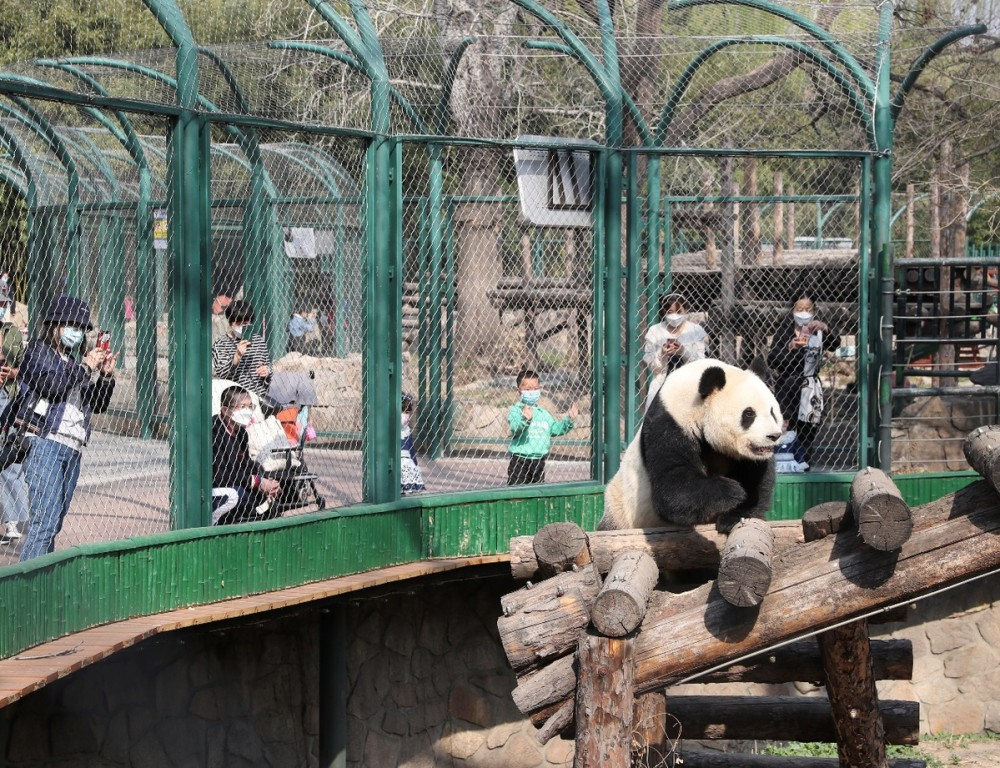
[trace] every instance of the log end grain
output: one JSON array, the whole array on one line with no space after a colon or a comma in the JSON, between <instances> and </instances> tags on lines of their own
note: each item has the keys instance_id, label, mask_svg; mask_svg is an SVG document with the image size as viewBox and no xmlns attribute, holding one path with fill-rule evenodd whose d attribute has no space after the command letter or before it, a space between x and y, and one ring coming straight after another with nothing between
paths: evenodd
<instances>
[{"instance_id":1,"label":"log end grain","mask_svg":"<svg viewBox=\"0 0 1000 768\"><path fill-rule=\"evenodd\" d=\"M802 521L802 528L805 541L814 541L836 533L852 525L853 521L847 501L832 501L822 503L812 507L803 514Z\"/></svg>"},{"instance_id":2,"label":"log end grain","mask_svg":"<svg viewBox=\"0 0 1000 768\"><path fill-rule=\"evenodd\" d=\"M754 607L760 605L771 583L772 573L771 565L774 543L774 535L767 523L757 519L744 519L733 528L722 552L717 583L720 594L729 603L738 607Z\"/></svg>"}]
</instances>

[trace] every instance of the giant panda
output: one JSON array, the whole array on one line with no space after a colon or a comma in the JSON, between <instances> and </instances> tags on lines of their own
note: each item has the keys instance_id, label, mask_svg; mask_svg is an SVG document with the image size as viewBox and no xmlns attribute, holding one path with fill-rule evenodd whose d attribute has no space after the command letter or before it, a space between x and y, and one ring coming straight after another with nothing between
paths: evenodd
<instances>
[{"instance_id":1,"label":"giant panda","mask_svg":"<svg viewBox=\"0 0 1000 768\"><path fill-rule=\"evenodd\" d=\"M647 528L671 524L691 525L715 522L717 530L726 534L743 517L763 518L771 506L775 476L774 449L781 434L782 420L778 403L767 385L755 374L710 358L688 363L672 372L665 380L646 413L639 432L627 448L618 471L606 487L604 512L598 530Z\"/></svg>"}]
</instances>

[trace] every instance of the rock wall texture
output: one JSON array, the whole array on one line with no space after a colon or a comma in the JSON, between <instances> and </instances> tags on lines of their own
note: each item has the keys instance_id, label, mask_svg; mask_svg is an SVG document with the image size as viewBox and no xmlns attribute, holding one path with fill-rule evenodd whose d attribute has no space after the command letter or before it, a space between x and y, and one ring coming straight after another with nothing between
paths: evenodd
<instances>
[{"instance_id":1,"label":"rock wall texture","mask_svg":"<svg viewBox=\"0 0 1000 768\"><path fill-rule=\"evenodd\" d=\"M44 688L0 712L0 763L11 768L213 767L319 766L319 605L303 611L237 625L179 631L146 641ZM348 646L348 765L368 768L460 766L467 768L550 768L572 765L573 743L557 738L544 747L537 743L534 728L518 714L509 696L515 682L499 642L496 625L501 596L518 587L504 574L455 576L453 581L399 584L381 591L355 594L345 609ZM912 605L907 622L873 627L875 636L908 637L915 644L913 681L880 683L881 697L919 699L923 733L1000 731L1000 608L1000 577L993 575ZM691 684L670 689L669 694L692 692L822 693L811 686L700 686Z\"/></svg>"}]
</instances>

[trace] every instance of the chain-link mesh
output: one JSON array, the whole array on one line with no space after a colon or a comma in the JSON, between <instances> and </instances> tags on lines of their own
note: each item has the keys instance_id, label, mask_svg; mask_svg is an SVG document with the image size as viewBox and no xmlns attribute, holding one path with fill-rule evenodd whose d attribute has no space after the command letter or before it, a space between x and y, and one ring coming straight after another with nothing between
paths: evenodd
<instances>
[{"instance_id":1,"label":"chain-link mesh","mask_svg":"<svg viewBox=\"0 0 1000 768\"><path fill-rule=\"evenodd\" d=\"M635 424L639 423L648 402L669 372L694 359L712 357L759 372L776 391L789 431L794 431L802 448L795 462L780 463L788 471L848 470L858 464L858 367L859 299L860 165L857 159L742 157L646 157L648 180L650 160L659 164L660 191L655 228L661 256L646 263L639 320L635 330ZM793 306L805 299L813 316L800 325L793 319ZM819 405L803 403L803 388L817 381ZM820 350L818 359L805 353L815 345ZM802 336L812 338L812 345L800 343Z\"/></svg>"},{"instance_id":2,"label":"chain-link mesh","mask_svg":"<svg viewBox=\"0 0 1000 768\"><path fill-rule=\"evenodd\" d=\"M860 280L871 221L862 178L875 149L874 106L879 50L877 4L790 3L779 14L747 5L615 3L615 50L602 38L596 8L573 3L521 4L332 4L272 0L180 2L198 54L184 61L143 1L5 4L4 80L13 89L55 87L102 109L7 94L0 102L4 265L20 302L17 322L37 338L48 302L64 291L86 300L117 357L115 392L106 412L97 416L60 546L163 530L171 525L172 376L179 342L169 331L171 287L200 279L189 253L183 276L170 274L174 191L167 174L175 106L195 84L189 65L197 63L197 110L286 121L282 130L233 117L212 124L205 218L211 243L212 339L228 336L225 301L249 301L270 381L283 381L275 402L264 401L288 440L309 431L295 469L312 476L283 514L362 501L370 425L364 421L364 355L393 354L365 323L393 299L374 292L373 243L371 200L394 209L385 190L369 188L368 146L404 136L398 227L403 273L401 389L415 401L409 434L429 493L504 485L518 398L517 373L527 367L539 373L543 408L555 416L578 409L571 431L552 436L546 478L549 482L590 478L605 418L600 364L617 363L616 339L624 337L622 438L635 432L654 373L644 361L645 332L661 320L661 297L679 292L689 321L703 328L705 352L785 381L806 375L774 352L792 326L792 302L809 293L824 336L818 387L823 403L806 458L813 471L851 469L859 459L860 397L872 396L880 372L860 365L858 351L872 344L875 287ZM933 84L908 91L895 136L894 162L899 190L912 179L916 192L893 223L899 271L894 317L894 386L965 384L993 346L991 250L968 251L959 223L993 195L988 173L961 168L994 151L974 127L993 114L991 58L964 42L951 46ZM893 32L892 87L955 20L899 7ZM609 220L606 144L641 154L622 201L622 244L606 242ZM607 341L605 270L622 249L622 330ZM518 163L535 166L542 185L524 186ZM907 466L958 468L949 460L908 460ZM944 135L965 149L932 157ZM910 431L897 441L902 446L935 440ZM100 99L114 97L134 107L121 115ZM623 99L620 105L612 63L617 54ZM926 426L930 413L896 415ZM953 259L948 265L920 264L922 257ZM784 415L800 420L791 398ZM625 211L641 210L633 229Z\"/></svg>"},{"instance_id":3,"label":"chain-link mesh","mask_svg":"<svg viewBox=\"0 0 1000 768\"><path fill-rule=\"evenodd\" d=\"M554 226L534 226L524 214L517 193L517 173L513 151L489 147L408 145L404 154L405 173L403 231L405 281L403 315L404 362L403 389L417 400L412 428L427 490L436 492L506 485L512 440L523 432L518 374L527 370L536 373L543 393L537 406L562 424L551 428L545 471L546 482L581 480L590 477L591 439L590 433L594 270L593 234L589 213L569 209L554 211ZM524 207L535 210L549 206L545 184L531 188ZM547 150L521 150L526 158L546 164ZM577 411L569 430L565 417ZM544 445L530 452L537 458ZM583 181L590 187L589 172Z\"/></svg>"}]
</instances>

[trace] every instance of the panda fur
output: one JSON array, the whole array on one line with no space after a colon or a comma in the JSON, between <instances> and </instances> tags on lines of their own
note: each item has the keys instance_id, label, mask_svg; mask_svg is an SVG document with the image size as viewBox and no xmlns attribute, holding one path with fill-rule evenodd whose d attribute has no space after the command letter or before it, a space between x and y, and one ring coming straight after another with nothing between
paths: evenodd
<instances>
[{"instance_id":1,"label":"panda fur","mask_svg":"<svg viewBox=\"0 0 1000 768\"><path fill-rule=\"evenodd\" d=\"M718 531L726 533L742 518L763 518L771 506L775 476L774 449L781 434L782 419L777 401L767 385L755 374L710 358L686 364L669 374L647 410L639 432L627 448L619 470L606 487L604 512L598 530L649 528L670 524L692 525L715 522Z\"/></svg>"}]
</instances>

